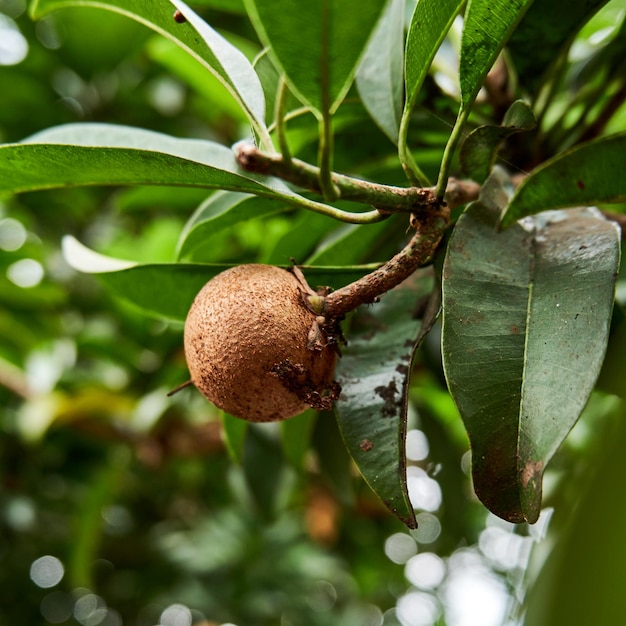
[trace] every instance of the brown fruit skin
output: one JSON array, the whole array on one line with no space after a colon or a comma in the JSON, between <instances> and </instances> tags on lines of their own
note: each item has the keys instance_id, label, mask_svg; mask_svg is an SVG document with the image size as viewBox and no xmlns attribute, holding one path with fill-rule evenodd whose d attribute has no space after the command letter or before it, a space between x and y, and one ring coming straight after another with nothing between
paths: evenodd
<instances>
[{"instance_id":1,"label":"brown fruit skin","mask_svg":"<svg viewBox=\"0 0 626 626\"><path fill-rule=\"evenodd\" d=\"M192 382L200 392L218 407L231 414L249 421L262 422L281 420L297 415L309 407L302 394L289 391L272 368L286 362L303 368L310 392L311 382L316 392L324 393L332 383L337 354L331 345L313 351L307 346L308 336L316 317L304 304L300 283L292 273L277 267L260 264L247 264L228 269L211 279L196 296L187 317L184 334L184 347Z\"/></svg>"}]
</instances>

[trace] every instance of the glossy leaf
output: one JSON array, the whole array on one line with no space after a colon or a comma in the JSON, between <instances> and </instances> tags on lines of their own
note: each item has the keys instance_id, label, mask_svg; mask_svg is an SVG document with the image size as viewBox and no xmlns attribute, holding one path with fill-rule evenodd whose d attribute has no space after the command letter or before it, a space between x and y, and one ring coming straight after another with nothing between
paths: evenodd
<instances>
[{"instance_id":1,"label":"glossy leaf","mask_svg":"<svg viewBox=\"0 0 626 626\"><path fill-rule=\"evenodd\" d=\"M283 210L285 206L273 200L239 192L217 191L198 207L183 229L178 243L178 259L187 256L200 246L210 237L244 220L266 216Z\"/></svg>"},{"instance_id":2,"label":"glossy leaf","mask_svg":"<svg viewBox=\"0 0 626 626\"><path fill-rule=\"evenodd\" d=\"M546 76L546 71L558 60L567 49L573 38L580 29L608 0L568 0L565 11L562 0L538 0L533 3L509 41L508 46L521 85L529 92L536 94Z\"/></svg>"},{"instance_id":3,"label":"glossy leaf","mask_svg":"<svg viewBox=\"0 0 626 626\"><path fill-rule=\"evenodd\" d=\"M356 84L363 104L374 120L392 142L397 143L404 96L403 82L404 52L404 16L405 4L404 0L390 0L378 24L373 33L356 76Z\"/></svg>"},{"instance_id":4,"label":"glossy leaf","mask_svg":"<svg viewBox=\"0 0 626 626\"><path fill-rule=\"evenodd\" d=\"M469 0L466 12L461 48L459 75L463 108L471 105L483 82L486 75L491 68L501 50L528 8L532 4L532 0Z\"/></svg>"},{"instance_id":5,"label":"glossy leaf","mask_svg":"<svg viewBox=\"0 0 626 626\"><path fill-rule=\"evenodd\" d=\"M503 218L503 227L511 224L519 218L549 209L600 203L614 203L626 201L626 178L624 174L624 156L626 152L626 133L598 139L576 147L547 161L537 168L524 180L515 193Z\"/></svg>"},{"instance_id":6,"label":"glossy leaf","mask_svg":"<svg viewBox=\"0 0 626 626\"><path fill-rule=\"evenodd\" d=\"M352 83L360 58L384 6L382 0L362 0L358 2L343 0L312 0L306 3L295 0L246 0L247 9L261 40L268 46L275 61L285 74L290 85L303 101L318 112L333 112L340 104Z\"/></svg>"},{"instance_id":7,"label":"glossy leaf","mask_svg":"<svg viewBox=\"0 0 626 626\"><path fill-rule=\"evenodd\" d=\"M496 227L501 210L506 204L506 194L494 176L487 182L480 201L472 204L459 220L451 236L443 271L443 357L447 383L464 421L472 447L474 487L478 496L492 512L512 522L536 521L540 511L542 480L544 468L579 416L598 377L607 341L612 308L615 276L619 262L619 234L615 224L604 219L596 210L586 209L543 213L498 233Z\"/></svg>"},{"instance_id":8,"label":"glossy leaf","mask_svg":"<svg viewBox=\"0 0 626 626\"><path fill-rule=\"evenodd\" d=\"M66 261L75 269L82 272L97 274L99 280L116 295L148 314L173 321L184 322L188 311L196 295L205 283L217 274L231 266L222 264L181 263L165 264L138 264L109 257L95 252L84 246L72 237L68 236L63 239L63 250ZM312 285L325 285L338 288L361 277L372 268L354 266L350 267L301 267Z\"/></svg>"},{"instance_id":9,"label":"glossy leaf","mask_svg":"<svg viewBox=\"0 0 626 626\"><path fill-rule=\"evenodd\" d=\"M418 301L433 289L432 273L425 271L416 274L414 278L386 294L376 305L358 312L353 322L348 345L338 365L337 377L342 387L342 393L336 405L337 419L346 445L365 480L396 517L409 527L415 528L415 516L407 492L405 443L408 382L414 353L419 340L430 325L415 317Z\"/></svg>"},{"instance_id":10,"label":"glossy leaf","mask_svg":"<svg viewBox=\"0 0 626 626\"><path fill-rule=\"evenodd\" d=\"M279 198L287 198L296 196L282 181L245 172L238 165L230 149L213 142L194 139L180 139L159 133L125 126L86 123L64 125L47 130L32 136L22 143L0 145L0 192L15 193L66 186L139 184L192 186L235 190Z\"/></svg>"},{"instance_id":11,"label":"glossy leaf","mask_svg":"<svg viewBox=\"0 0 626 626\"><path fill-rule=\"evenodd\" d=\"M265 135L267 131L265 124L265 108L263 92L260 82L251 64L239 50L228 42L187 6L179 0L152 0L148 2L141 0L35 0L31 7L31 15L37 19L54 10L70 6L88 6L111 10L123 14L140 22L172 40L199 61L220 79L245 110L256 129ZM186 23L179 23L173 19L174 9L180 10L186 19Z\"/></svg>"},{"instance_id":12,"label":"glossy leaf","mask_svg":"<svg viewBox=\"0 0 626 626\"><path fill-rule=\"evenodd\" d=\"M492 169L496 159L498 150L504 141L513 134L532 129L536 126L536 120L529 106L524 101L519 100L513 103L505 115L501 125L487 125L476 128L467 138L461 147L460 154L461 165L465 174L469 176L474 180L481 183L485 181Z\"/></svg>"},{"instance_id":13,"label":"glossy leaf","mask_svg":"<svg viewBox=\"0 0 626 626\"><path fill-rule=\"evenodd\" d=\"M404 116L410 115L419 91L428 72L433 59L455 18L463 5L463 0L419 0L413 14L407 35L405 65L406 101Z\"/></svg>"}]
</instances>

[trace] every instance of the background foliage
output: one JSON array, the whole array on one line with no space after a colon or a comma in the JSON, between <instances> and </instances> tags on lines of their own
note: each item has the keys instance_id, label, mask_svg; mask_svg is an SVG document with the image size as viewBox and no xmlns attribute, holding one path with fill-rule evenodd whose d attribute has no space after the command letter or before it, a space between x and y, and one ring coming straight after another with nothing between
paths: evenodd
<instances>
[{"instance_id":1,"label":"background foliage","mask_svg":"<svg viewBox=\"0 0 626 626\"><path fill-rule=\"evenodd\" d=\"M405 239L406 219L400 216L369 226L342 225L314 213L260 198L167 186L82 186L3 196L0 206L0 616L3 622L102 625L268 624L453 625L520 623L527 609L526 624L616 623L625 616L617 599L626 577L622 529L626 514L621 503L624 445L622 282L618 286L610 347L596 392L545 474L543 511L536 526L503 522L485 511L472 492L467 436L443 377L437 325L416 356L409 392L408 493L420 527L410 531L393 518L354 470L332 414L306 415L278 426L245 428L189 391L167 400L165 393L187 378L180 320L194 291L209 277L201 263L287 263L291 255L315 265L344 267L343 283L363 271L353 266L387 260ZM249 125L234 97L196 61L162 37L124 16L88 7L62 9L34 22L21 0L0 1L0 39L12 44L0 48L0 141L12 143L52 126L71 122L116 123L184 138L203 138L228 147L250 133ZM624 1L612 0L586 25L592 13L556 11L557 1L532 4L507 50L517 67L520 92L532 96L539 130L510 138L501 156L514 172L527 170L580 141L626 130L624 99ZM389 184L406 184L395 142L406 129L396 71L390 71L389 102L372 101L371 75L361 72L349 93L349 62L329 88L326 103L304 93L314 76L292 86L318 111L290 119L289 138L293 153L315 163L321 112L326 104L335 109L334 168ZM471 104L477 68L460 57L461 83L456 83L460 29L453 26L431 73L412 77L410 123L404 143L416 152L423 175L434 180L457 114L457 101ZM252 61L263 47L239 0L208 0L191 5ZM76 272L66 260L88 254L69 238L64 258L60 243L67 234L106 255L146 265L128 269L128 286ZM188 264L183 277L160 284L170 321L151 318L115 295L163 279L158 265L181 260ZM466 162L478 179L492 167L490 146L530 125L525 110L517 110L496 131L484 131ZM439 14L431 14L433 41L412 39L406 51L416 67L434 52L460 2L441 2ZM381 29L402 33L415 7L411 2L389 2ZM538 78L565 40L574 40L568 58L552 81ZM479 99L471 125L499 123L505 111L492 111ZM606 159L614 182L623 170L622 143ZM528 53L524 29L540 30L547 45ZM356 319L353 331L356 344L373 320ZM72 174L78 178L101 167L94 161ZM256 2L258 15L281 4ZM467 19L476 29L486 17L477 12ZM263 56L256 62L259 73L273 69ZM286 63L293 61L293 50L276 51ZM278 30L262 34L263 44L281 35ZM390 67L397 53L375 60ZM376 13L381 4L368 1L367 10Z\"/></svg>"}]
</instances>

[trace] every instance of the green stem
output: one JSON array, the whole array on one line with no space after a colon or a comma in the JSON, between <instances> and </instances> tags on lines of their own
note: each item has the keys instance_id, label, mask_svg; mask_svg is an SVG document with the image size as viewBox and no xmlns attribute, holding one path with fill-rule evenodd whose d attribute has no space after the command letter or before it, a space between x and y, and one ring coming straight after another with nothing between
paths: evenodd
<instances>
[{"instance_id":1,"label":"green stem","mask_svg":"<svg viewBox=\"0 0 626 626\"><path fill-rule=\"evenodd\" d=\"M320 136L318 157L319 169L319 185L322 195L326 201L333 201L339 199L340 193L334 184L332 175L333 147L332 119L329 113L325 113L320 122Z\"/></svg>"},{"instance_id":2,"label":"green stem","mask_svg":"<svg viewBox=\"0 0 626 626\"><path fill-rule=\"evenodd\" d=\"M437 198L443 199L447 187L453 156L459 141L461 139L463 130L470 113L469 103L460 111L445 148L441 164L435 192Z\"/></svg>"},{"instance_id":3,"label":"green stem","mask_svg":"<svg viewBox=\"0 0 626 626\"><path fill-rule=\"evenodd\" d=\"M285 162L291 162L291 154L286 135L286 128L287 110L289 91L284 75L280 75L275 112L275 116L276 132L280 151Z\"/></svg>"},{"instance_id":4,"label":"green stem","mask_svg":"<svg viewBox=\"0 0 626 626\"><path fill-rule=\"evenodd\" d=\"M302 196L294 196L284 195L283 200L294 206L306 209L346 223L357 224L368 224L375 223L387 218L388 214L377 209L365 212L352 212L343 210L324 203L311 200Z\"/></svg>"},{"instance_id":5,"label":"green stem","mask_svg":"<svg viewBox=\"0 0 626 626\"><path fill-rule=\"evenodd\" d=\"M415 161L411 152L407 145L408 129L410 119L409 110L406 107L401 119L399 134L398 153L404 171L412 185L425 187L430 185L430 181Z\"/></svg>"}]
</instances>

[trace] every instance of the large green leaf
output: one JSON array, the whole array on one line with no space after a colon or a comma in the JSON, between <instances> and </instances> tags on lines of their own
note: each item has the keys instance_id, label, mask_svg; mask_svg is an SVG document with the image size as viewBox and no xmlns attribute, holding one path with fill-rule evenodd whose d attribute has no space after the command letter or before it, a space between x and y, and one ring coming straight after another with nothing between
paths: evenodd
<instances>
[{"instance_id":1,"label":"large green leaf","mask_svg":"<svg viewBox=\"0 0 626 626\"><path fill-rule=\"evenodd\" d=\"M153 316L183 323L193 300L205 283L217 274L231 266L222 264L179 263L165 264L140 264L107 257L87 248L72 237L64 237L63 249L66 260L75 269L82 272L97 274L100 281L115 294L144 312ZM352 266L354 267L302 267L303 271L313 285L327 285L337 289L361 277L369 271L370 267Z\"/></svg>"},{"instance_id":2,"label":"large green leaf","mask_svg":"<svg viewBox=\"0 0 626 626\"><path fill-rule=\"evenodd\" d=\"M415 314L419 300L433 289L432 272L423 271L388 293L374 306L359 311L353 320L347 348L338 365L337 377L342 387L340 399L336 404L336 413L344 441L365 480L395 516L411 528L416 527L415 515L408 496L406 477L405 439L408 383L415 349L432 319L418 320Z\"/></svg>"},{"instance_id":3,"label":"large green leaf","mask_svg":"<svg viewBox=\"0 0 626 626\"><path fill-rule=\"evenodd\" d=\"M528 8L532 4L532 0L469 0L465 18L465 23L462 39L459 72L462 100L462 104L464 108L471 104L479 90L487 73L491 68L497 56Z\"/></svg>"},{"instance_id":4,"label":"large green leaf","mask_svg":"<svg viewBox=\"0 0 626 626\"><path fill-rule=\"evenodd\" d=\"M262 135L266 136L264 95L260 82L251 64L241 52L221 36L180 0L77 0L35 0L31 7L31 16L39 18L56 9L72 6L88 6L111 10L125 15L138 21L172 40L199 61L220 79L238 101L247 113L251 122ZM178 23L173 17L174 9L180 10L186 19L186 23Z\"/></svg>"},{"instance_id":5,"label":"large green leaf","mask_svg":"<svg viewBox=\"0 0 626 626\"><path fill-rule=\"evenodd\" d=\"M302 100L318 112L333 112L340 104L352 83L357 66L369 37L384 6L382 0L311 0L305 3L298 0L246 0L247 9L260 38L269 48L273 58L286 75L290 85Z\"/></svg>"},{"instance_id":6,"label":"large green leaf","mask_svg":"<svg viewBox=\"0 0 626 626\"><path fill-rule=\"evenodd\" d=\"M613 301L614 283L619 261L619 229L593 209L545 212L498 233L497 222L508 197L495 176L488 180L480 200L469 207L457 223L450 240L443 271L443 361L448 384L468 431L473 453L473 476L476 493L486 506L496 514L512 522L535 522L540 510L542 477L544 468L581 413L600 371L607 342Z\"/></svg>"},{"instance_id":7,"label":"large green leaf","mask_svg":"<svg viewBox=\"0 0 626 626\"><path fill-rule=\"evenodd\" d=\"M529 106L524 101L519 100L514 102L506 113L501 125L486 125L476 128L467 138L462 145L459 156L464 173L480 183L485 181L494 165L499 148L506 139L512 135L523 131L533 129L536 125L536 120Z\"/></svg>"},{"instance_id":8,"label":"large green leaf","mask_svg":"<svg viewBox=\"0 0 626 626\"><path fill-rule=\"evenodd\" d=\"M18 144L0 145L0 192L13 193L66 186L139 184L192 186L235 190L284 199L296 195L280 180L248 173L239 167L231 149L210 141L191 139L179 139L155 132L130 127L102 124L68 124L43 131Z\"/></svg>"},{"instance_id":9,"label":"large green leaf","mask_svg":"<svg viewBox=\"0 0 626 626\"><path fill-rule=\"evenodd\" d=\"M576 147L547 161L536 169L524 180L515 193L503 218L503 227L511 224L519 218L549 209L581 205L592 205L596 203L614 203L626 201L626 176L624 176L624 156L626 152L626 132L598 139Z\"/></svg>"},{"instance_id":10,"label":"large green leaf","mask_svg":"<svg viewBox=\"0 0 626 626\"><path fill-rule=\"evenodd\" d=\"M523 89L536 94L542 83L547 71L560 57L570 44L572 39L589 18L608 2L608 0L568 0L566 5L560 0L538 0L530 8L511 37L508 46Z\"/></svg>"},{"instance_id":11,"label":"large green leaf","mask_svg":"<svg viewBox=\"0 0 626 626\"><path fill-rule=\"evenodd\" d=\"M356 84L363 104L378 125L393 142L397 144L404 94L403 85L404 47L404 20L405 4L404 0L390 0L368 44L356 77Z\"/></svg>"}]
</instances>

